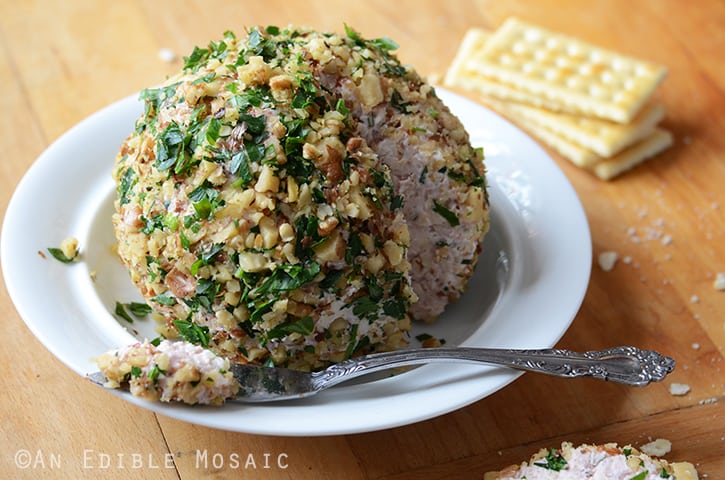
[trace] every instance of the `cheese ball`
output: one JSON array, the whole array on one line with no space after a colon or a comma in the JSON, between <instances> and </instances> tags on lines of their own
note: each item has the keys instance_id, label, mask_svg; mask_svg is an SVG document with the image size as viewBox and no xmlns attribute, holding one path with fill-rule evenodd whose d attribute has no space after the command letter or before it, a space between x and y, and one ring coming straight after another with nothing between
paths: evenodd
<instances>
[{"instance_id":1,"label":"cheese ball","mask_svg":"<svg viewBox=\"0 0 725 480\"><path fill-rule=\"evenodd\" d=\"M394 44L388 39L365 40L348 27L345 35L322 33L306 29L251 28L243 39L230 32L184 59L183 70L158 87L143 90L144 111L121 148L113 171L118 188L113 221L120 257L129 270L131 279L164 325L163 334L203 346L234 361L281 366L306 370L317 369L356 355L407 347L411 317L430 320L461 293L473 270L488 220L482 152L472 148L462 126L414 71L403 66L391 53Z\"/></svg>"}]
</instances>

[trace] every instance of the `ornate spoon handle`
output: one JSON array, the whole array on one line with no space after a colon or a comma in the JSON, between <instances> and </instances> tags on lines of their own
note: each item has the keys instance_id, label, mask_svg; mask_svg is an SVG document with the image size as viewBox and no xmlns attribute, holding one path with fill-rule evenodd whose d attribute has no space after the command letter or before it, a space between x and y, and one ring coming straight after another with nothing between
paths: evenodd
<instances>
[{"instance_id":1,"label":"ornate spoon handle","mask_svg":"<svg viewBox=\"0 0 725 480\"><path fill-rule=\"evenodd\" d=\"M362 375L395 367L432 363L448 362L479 363L504 366L520 370L542 373L565 378L584 377L592 377L632 386L644 386L653 381L660 381L674 369L675 361L671 358L650 350L643 350L630 346L622 346L603 350L580 353L562 349L518 350L475 348L445 348L413 349L373 354L341 362L313 375L313 382L316 389L320 390Z\"/></svg>"}]
</instances>

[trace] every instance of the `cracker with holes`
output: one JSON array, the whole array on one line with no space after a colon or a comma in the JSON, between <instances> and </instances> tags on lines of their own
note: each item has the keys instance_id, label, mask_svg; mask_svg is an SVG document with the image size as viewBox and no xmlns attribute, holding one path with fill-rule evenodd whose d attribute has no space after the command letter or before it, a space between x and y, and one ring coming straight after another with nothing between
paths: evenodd
<instances>
[{"instance_id":1,"label":"cracker with holes","mask_svg":"<svg viewBox=\"0 0 725 480\"><path fill-rule=\"evenodd\" d=\"M666 75L665 67L600 48L568 36L552 32L523 22L515 18L510 18L486 41L484 48L476 51L476 55L470 67L483 76L514 87L529 94L544 98L552 105L559 106L556 110L602 118L622 123L629 123L654 92Z\"/></svg>"},{"instance_id":2,"label":"cracker with holes","mask_svg":"<svg viewBox=\"0 0 725 480\"><path fill-rule=\"evenodd\" d=\"M574 164L590 171L602 179L612 179L672 145L672 135L657 126L665 116L664 105L650 98L667 72L664 67L599 48L581 41L534 26L514 18L508 20L494 33L474 27L468 30L445 78L445 85L474 91L482 95L484 102L524 128Z\"/></svg>"},{"instance_id":3,"label":"cracker with holes","mask_svg":"<svg viewBox=\"0 0 725 480\"><path fill-rule=\"evenodd\" d=\"M610 180L663 151L673 144L673 138L671 133L653 125L651 129L639 129L644 131L643 135L638 134L632 142L627 144L625 148L607 157L603 157L592 151L587 149L552 130L544 127L519 112L518 105L486 100L487 104L525 129L558 153L579 167L589 170L602 180Z\"/></svg>"}]
</instances>

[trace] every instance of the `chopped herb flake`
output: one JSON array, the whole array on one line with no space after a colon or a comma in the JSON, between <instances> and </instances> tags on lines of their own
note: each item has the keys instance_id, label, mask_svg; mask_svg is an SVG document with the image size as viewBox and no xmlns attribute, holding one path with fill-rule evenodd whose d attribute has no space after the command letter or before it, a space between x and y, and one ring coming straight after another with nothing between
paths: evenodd
<instances>
[{"instance_id":1,"label":"chopped herb flake","mask_svg":"<svg viewBox=\"0 0 725 480\"><path fill-rule=\"evenodd\" d=\"M433 211L443 217L453 227L457 226L461 223L455 213L448 209L437 201L438 200L433 200L434 208L433 206Z\"/></svg>"},{"instance_id":2,"label":"chopped herb flake","mask_svg":"<svg viewBox=\"0 0 725 480\"><path fill-rule=\"evenodd\" d=\"M209 144L214 145L219 137L220 132L221 128L221 121L216 118L211 118L208 124L206 134L206 139Z\"/></svg>"},{"instance_id":3,"label":"chopped herb flake","mask_svg":"<svg viewBox=\"0 0 725 480\"><path fill-rule=\"evenodd\" d=\"M79 253L77 248L74 253L71 257L66 256L60 248L48 247L47 249L50 254L57 260L61 262L66 264L71 263L76 259Z\"/></svg>"},{"instance_id":4,"label":"chopped herb flake","mask_svg":"<svg viewBox=\"0 0 725 480\"><path fill-rule=\"evenodd\" d=\"M118 185L117 189L120 205L123 205L129 202L130 200L129 196L133 187L137 183L137 179L135 171L129 166L124 172Z\"/></svg>"},{"instance_id":5,"label":"chopped herb flake","mask_svg":"<svg viewBox=\"0 0 725 480\"><path fill-rule=\"evenodd\" d=\"M345 306L352 307L353 312L357 317L362 318L370 319L376 315L378 311L378 304L368 296L363 296L357 298Z\"/></svg>"},{"instance_id":6,"label":"chopped herb flake","mask_svg":"<svg viewBox=\"0 0 725 480\"><path fill-rule=\"evenodd\" d=\"M163 102L173 97L179 82L159 88L153 88L145 89L140 92L139 99L144 101L144 120L148 121L155 116ZM137 132L143 131L145 127L144 123L140 122L137 126Z\"/></svg>"},{"instance_id":7,"label":"chopped herb flake","mask_svg":"<svg viewBox=\"0 0 725 480\"><path fill-rule=\"evenodd\" d=\"M180 241L182 246L185 250L189 250L191 244L190 241L183 232L179 232Z\"/></svg>"},{"instance_id":8,"label":"chopped herb flake","mask_svg":"<svg viewBox=\"0 0 725 480\"><path fill-rule=\"evenodd\" d=\"M344 26L347 37L354 41L355 44L361 47L370 47L381 50L385 52L396 50L399 46L398 44L389 38L385 37L369 40L366 41L361 35L345 23Z\"/></svg>"},{"instance_id":9,"label":"chopped herb flake","mask_svg":"<svg viewBox=\"0 0 725 480\"><path fill-rule=\"evenodd\" d=\"M191 275L197 275L199 268L210 264L212 260L216 255L222 251L224 244L218 243L220 244L214 244L206 251L201 254L195 262L191 265L190 270Z\"/></svg>"},{"instance_id":10,"label":"chopped herb flake","mask_svg":"<svg viewBox=\"0 0 725 480\"><path fill-rule=\"evenodd\" d=\"M341 114L346 117L349 113L349 110L346 105L344 99L340 98L337 102L336 105L335 110Z\"/></svg>"},{"instance_id":11,"label":"chopped herb flake","mask_svg":"<svg viewBox=\"0 0 725 480\"><path fill-rule=\"evenodd\" d=\"M361 37L359 33L357 32L352 28L346 24L344 24L344 27L347 37L354 41L356 45L360 46L364 46L365 44L365 40Z\"/></svg>"},{"instance_id":12,"label":"chopped herb flake","mask_svg":"<svg viewBox=\"0 0 725 480\"><path fill-rule=\"evenodd\" d=\"M349 337L349 341L347 349L346 348L345 358L350 358L355 349L357 345L357 336L358 324L353 324L350 329Z\"/></svg>"},{"instance_id":13,"label":"chopped herb flake","mask_svg":"<svg viewBox=\"0 0 725 480\"><path fill-rule=\"evenodd\" d=\"M140 319L152 313L152 309L148 304L139 302L128 302L130 303L120 304L124 307L135 317Z\"/></svg>"},{"instance_id":14,"label":"chopped herb flake","mask_svg":"<svg viewBox=\"0 0 725 480\"><path fill-rule=\"evenodd\" d=\"M315 262L309 262L304 264L297 264L291 265L287 264L278 266L269 277L266 278L260 286L252 291L256 295L275 294L284 291L294 290L311 281L320 273L320 265Z\"/></svg>"},{"instance_id":15,"label":"chopped herb flake","mask_svg":"<svg viewBox=\"0 0 725 480\"><path fill-rule=\"evenodd\" d=\"M230 100L231 105L237 109L240 114L246 113L251 106L259 107L264 103L272 103L274 100L268 87L262 86L252 88L252 87L246 89L242 92L237 94L237 84L232 83L225 88L235 94Z\"/></svg>"},{"instance_id":16,"label":"chopped herb flake","mask_svg":"<svg viewBox=\"0 0 725 480\"><path fill-rule=\"evenodd\" d=\"M265 117L262 115L258 116L254 116L250 114L244 113L240 113L239 121L246 123L247 131L253 135L260 135L265 131L266 121Z\"/></svg>"},{"instance_id":17,"label":"chopped herb flake","mask_svg":"<svg viewBox=\"0 0 725 480\"><path fill-rule=\"evenodd\" d=\"M245 148L243 149L232 156L230 166L231 173L239 176L239 186L244 188L253 181L253 178L248 160L249 156Z\"/></svg>"},{"instance_id":18,"label":"chopped herb flake","mask_svg":"<svg viewBox=\"0 0 725 480\"><path fill-rule=\"evenodd\" d=\"M176 164L184 149L184 136L178 124L171 121L158 137L156 145L156 155L155 166L160 171L166 171Z\"/></svg>"},{"instance_id":19,"label":"chopped herb flake","mask_svg":"<svg viewBox=\"0 0 725 480\"><path fill-rule=\"evenodd\" d=\"M121 303L117 301L115 305L114 313L118 316L130 323L133 323L134 321L131 317L126 311L124 307Z\"/></svg>"},{"instance_id":20,"label":"chopped herb flake","mask_svg":"<svg viewBox=\"0 0 725 480\"><path fill-rule=\"evenodd\" d=\"M192 191L188 196L199 220L211 220L216 209L222 203L218 200L219 192L205 183Z\"/></svg>"},{"instance_id":21,"label":"chopped herb flake","mask_svg":"<svg viewBox=\"0 0 725 480\"><path fill-rule=\"evenodd\" d=\"M410 102L404 102L402 96L397 90L393 89L391 95L390 101L390 105L395 109L402 113L409 113Z\"/></svg>"},{"instance_id":22,"label":"chopped herb flake","mask_svg":"<svg viewBox=\"0 0 725 480\"><path fill-rule=\"evenodd\" d=\"M369 41L368 44L372 45L377 48L384 51L390 51L398 49L399 45L394 41L387 37L383 37L375 39Z\"/></svg>"},{"instance_id":23,"label":"chopped herb flake","mask_svg":"<svg viewBox=\"0 0 725 480\"><path fill-rule=\"evenodd\" d=\"M363 247L362 242L358 234L351 233L350 236L345 254L345 259L347 263L354 263L355 258L362 253Z\"/></svg>"},{"instance_id":24,"label":"chopped herb flake","mask_svg":"<svg viewBox=\"0 0 725 480\"><path fill-rule=\"evenodd\" d=\"M427 174L428 174L428 168L426 164L422 170L418 180L421 184L425 183Z\"/></svg>"},{"instance_id":25,"label":"chopped herb flake","mask_svg":"<svg viewBox=\"0 0 725 480\"><path fill-rule=\"evenodd\" d=\"M328 290L336 287L336 286L344 274L344 270L332 270L327 272L324 279L320 283L320 288L324 290Z\"/></svg>"},{"instance_id":26,"label":"chopped herb flake","mask_svg":"<svg viewBox=\"0 0 725 480\"><path fill-rule=\"evenodd\" d=\"M317 98L317 88L312 79L311 75L305 75L298 78L300 88L297 91L291 103L291 107L295 109L305 109L314 104Z\"/></svg>"},{"instance_id":27,"label":"chopped herb flake","mask_svg":"<svg viewBox=\"0 0 725 480\"><path fill-rule=\"evenodd\" d=\"M407 309L407 305L405 299L400 297L396 297L388 300L384 302L383 307L383 312L387 315L394 318L401 320L405 317Z\"/></svg>"},{"instance_id":28,"label":"chopped herb flake","mask_svg":"<svg viewBox=\"0 0 725 480\"><path fill-rule=\"evenodd\" d=\"M201 77L200 77L190 83L193 85L204 83L209 83L214 80L216 76L216 72L210 72Z\"/></svg>"},{"instance_id":29,"label":"chopped herb flake","mask_svg":"<svg viewBox=\"0 0 725 480\"><path fill-rule=\"evenodd\" d=\"M548 453L544 460L546 462L535 462L534 465L550 470L555 471L560 471L566 467L567 463L565 459L552 448Z\"/></svg>"},{"instance_id":30,"label":"chopped herb flake","mask_svg":"<svg viewBox=\"0 0 725 480\"><path fill-rule=\"evenodd\" d=\"M306 316L296 321L284 323L276 326L267 333L267 339L275 339L283 337L293 333L298 333L305 336L312 335L314 328L314 323L312 317Z\"/></svg>"},{"instance_id":31,"label":"chopped herb flake","mask_svg":"<svg viewBox=\"0 0 725 480\"><path fill-rule=\"evenodd\" d=\"M151 298L150 300L166 306L174 306L177 302L175 298L170 296L168 292L164 292Z\"/></svg>"},{"instance_id":32,"label":"chopped herb flake","mask_svg":"<svg viewBox=\"0 0 725 480\"><path fill-rule=\"evenodd\" d=\"M194 344L201 344L204 348L208 347L210 338L209 333L209 328L205 326L200 326L188 320L174 320L173 322L182 338L187 341Z\"/></svg>"},{"instance_id":33,"label":"chopped herb flake","mask_svg":"<svg viewBox=\"0 0 725 480\"><path fill-rule=\"evenodd\" d=\"M167 372L158 366L158 364L154 364L154 366L150 372L149 371L148 377L154 384L155 385L157 384L159 375L164 374Z\"/></svg>"},{"instance_id":34,"label":"chopped herb flake","mask_svg":"<svg viewBox=\"0 0 725 480\"><path fill-rule=\"evenodd\" d=\"M189 57L184 57L184 69L189 69L195 71L208 59L209 55L209 50L200 48L196 45L194 49Z\"/></svg>"},{"instance_id":35,"label":"chopped herb flake","mask_svg":"<svg viewBox=\"0 0 725 480\"><path fill-rule=\"evenodd\" d=\"M393 211L397 210L397 209L402 207L404 203L404 197L401 195L394 195L391 201L390 209Z\"/></svg>"}]
</instances>

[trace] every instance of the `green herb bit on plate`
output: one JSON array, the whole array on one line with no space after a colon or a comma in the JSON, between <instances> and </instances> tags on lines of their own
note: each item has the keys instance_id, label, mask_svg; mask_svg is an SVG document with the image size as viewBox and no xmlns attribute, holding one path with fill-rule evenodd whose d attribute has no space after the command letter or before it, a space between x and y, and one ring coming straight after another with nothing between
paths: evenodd
<instances>
[{"instance_id":1,"label":"green herb bit on plate","mask_svg":"<svg viewBox=\"0 0 725 480\"><path fill-rule=\"evenodd\" d=\"M47 250L55 259L63 263L71 263L75 261L80 253L78 240L72 236L63 240L60 245L60 248L54 247L48 247Z\"/></svg>"}]
</instances>

